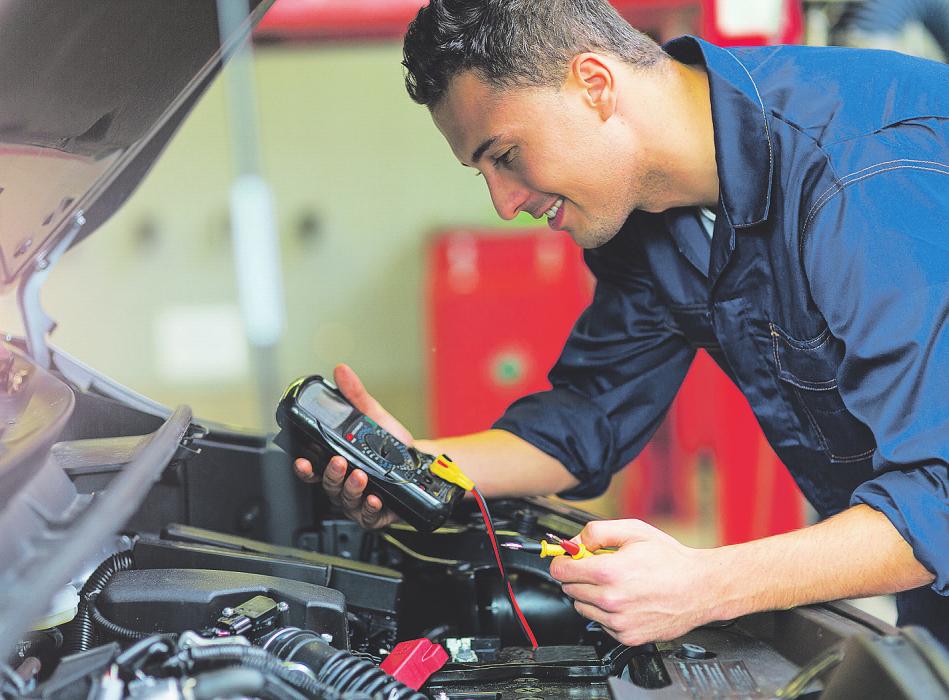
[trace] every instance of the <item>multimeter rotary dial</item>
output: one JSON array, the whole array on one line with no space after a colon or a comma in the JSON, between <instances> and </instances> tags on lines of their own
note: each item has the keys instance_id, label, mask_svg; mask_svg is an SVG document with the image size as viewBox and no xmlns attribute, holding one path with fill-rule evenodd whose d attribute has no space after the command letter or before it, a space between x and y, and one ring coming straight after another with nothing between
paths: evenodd
<instances>
[{"instance_id":1,"label":"multimeter rotary dial","mask_svg":"<svg viewBox=\"0 0 949 700\"><path fill-rule=\"evenodd\" d=\"M374 453L383 460L396 466L401 466L410 467L412 462L404 446L391 436L374 432L371 432L365 435L364 440L367 447Z\"/></svg>"}]
</instances>

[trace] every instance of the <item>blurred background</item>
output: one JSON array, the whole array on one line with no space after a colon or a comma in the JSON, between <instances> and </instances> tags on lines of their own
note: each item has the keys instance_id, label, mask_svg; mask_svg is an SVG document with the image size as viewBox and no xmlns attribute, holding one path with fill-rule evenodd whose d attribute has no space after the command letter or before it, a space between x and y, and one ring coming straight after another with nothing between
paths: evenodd
<instances>
[{"instance_id":1,"label":"blurred background","mask_svg":"<svg viewBox=\"0 0 949 700\"><path fill-rule=\"evenodd\" d=\"M407 98L401 77L401 35L423 0L278 0L256 33L252 66L230 65L193 112L137 193L103 228L60 261L44 288L43 305L58 324L51 342L103 373L167 405L189 403L206 420L272 431L272 411L282 388L299 374L330 373L337 362L351 363L377 398L419 437L483 430L518 396L546 387L546 374L593 288L578 251L565 234L554 234L526 215L508 225L497 218L482 181L459 166L426 112ZM763 439L744 401L702 352L663 427L642 456L616 479L606 496L584 506L605 516L636 516L663 526L694 546L737 542L801 526L810 517L797 490ZM662 41L689 32L723 45L797 43L877 46L944 60L949 42L949 1L616 0L614 4L636 26ZM243 153L259 153L256 168L270 187L274 225L255 228L248 235L276 235L279 265L236 254L230 200ZM275 298L281 318L271 338L255 345L248 297ZM0 327L13 334L21 332L15 297L0 299ZM250 83L255 89L243 102L234 95Z\"/></svg>"}]
</instances>

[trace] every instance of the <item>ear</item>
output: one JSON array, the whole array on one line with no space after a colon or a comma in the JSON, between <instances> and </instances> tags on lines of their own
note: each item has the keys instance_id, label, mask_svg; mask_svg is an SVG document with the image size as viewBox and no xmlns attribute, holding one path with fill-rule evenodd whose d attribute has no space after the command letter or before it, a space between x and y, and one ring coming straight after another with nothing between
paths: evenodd
<instances>
[{"instance_id":1,"label":"ear","mask_svg":"<svg viewBox=\"0 0 949 700\"><path fill-rule=\"evenodd\" d=\"M607 59L603 55L591 52L587 52L576 55L570 63L569 72L569 77L581 90L583 99L589 106L597 111L601 119L605 121L615 113L617 104L616 83L613 69Z\"/></svg>"}]
</instances>

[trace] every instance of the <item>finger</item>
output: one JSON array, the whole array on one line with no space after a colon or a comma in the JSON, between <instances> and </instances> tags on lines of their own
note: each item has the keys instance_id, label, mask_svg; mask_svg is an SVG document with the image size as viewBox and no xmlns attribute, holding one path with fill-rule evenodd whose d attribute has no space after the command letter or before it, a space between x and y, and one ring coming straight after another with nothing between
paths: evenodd
<instances>
[{"instance_id":1,"label":"finger","mask_svg":"<svg viewBox=\"0 0 949 700\"><path fill-rule=\"evenodd\" d=\"M311 463L307 459L299 458L295 460L293 465L295 474L303 481L308 483L312 483L319 481L319 477L316 477Z\"/></svg>"},{"instance_id":2,"label":"finger","mask_svg":"<svg viewBox=\"0 0 949 700\"><path fill-rule=\"evenodd\" d=\"M610 621L610 614L603 610L593 605L575 600L574 607L577 612L585 618L596 622L605 627Z\"/></svg>"},{"instance_id":3,"label":"finger","mask_svg":"<svg viewBox=\"0 0 949 700\"><path fill-rule=\"evenodd\" d=\"M344 482L342 490L340 494L341 502L344 508L353 512L361 510L364 492L368 482L368 476L361 470L355 469Z\"/></svg>"},{"instance_id":4,"label":"finger","mask_svg":"<svg viewBox=\"0 0 949 700\"><path fill-rule=\"evenodd\" d=\"M329 462L324 470L322 477L322 484L325 491L332 501L338 504L340 499L341 492L346 475L347 469L347 465L346 460L338 456L334 456Z\"/></svg>"},{"instance_id":5,"label":"finger","mask_svg":"<svg viewBox=\"0 0 949 700\"><path fill-rule=\"evenodd\" d=\"M566 584L562 586L563 592L575 601L594 606L609 613L613 613L620 612L624 607L622 603L610 597L609 590L602 586L597 586L589 584Z\"/></svg>"},{"instance_id":6,"label":"finger","mask_svg":"<svg viewBox=\"0 0 949 700\"><path fill-rule=\"evenodd\" d=\"M380 525L380 521L383 511L381 502L376 496L369 496L363 501L359 519L363 527L367 529L374 529Z\"/></svg>"},{"instance_id":7,"label":"finger","mask_svg":"<svg viewBox=\"0 0 949 700\"><path fill-rule=\"evenodd\" d=\"M619 547L634 542L654 539L658 536L669 537L664 533L641 520L631 519L609 520L592 521L587 524L579 536L583 544L592 551L596 549L607 547Z\"/></svg>"},{"instance_id":8,"label":"finger","mask_svg":"<svg viewBox=\"0 0 949 700\"><path fill-rule=\"evenodd\" d=\"M338 387L345 397L362 413L368 414L383 410L380 404L368 393L358 375L348 365L340 364L334 368L334 379Z\"/></svg>"},{"instance_id":9,"label":"finger","mask_svg":"<svg viewBox=\"0 0 949 700\"><path fill-rule=\"evenodd\" d=\"M608 626L603 624L604 623L599 623L604 632L606 633L617 641L619 641L621 634L619 630Z\"/></svg>"},{"instance_id":10,"label":"finger","mask_svg":"<svg viewBox=\"0 0 949 700\"><path fill-rule=\"evenodd\" d=\"M334 370L334 379L340 390L356 409L373 419L383 428L399 440L408 445L413 443L412 435L404 426L382 407L378 401L370 395L355 372L345 364L339 364Z\"/></svg>"},{"instance_id":11,"label":"finger","mask_svg":"<svg viewBox=\"0 0 949 700\"><path fill-rule=\"evenodd\" d=\"M550 575L562 584L581 583L592 584L603 583L602 564L599 560L604 557L591 557L575 560L567 555L552 557L550 565Z\"/></svg>"}]
</instances>

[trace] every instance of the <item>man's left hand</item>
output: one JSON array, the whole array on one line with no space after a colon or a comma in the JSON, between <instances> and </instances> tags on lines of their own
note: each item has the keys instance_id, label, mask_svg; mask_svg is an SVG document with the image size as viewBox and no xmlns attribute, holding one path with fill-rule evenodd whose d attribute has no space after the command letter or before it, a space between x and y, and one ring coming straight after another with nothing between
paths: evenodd
<instances>
[{"instance_id":1,"label":"man's left hand","mask_svg":"<svg viewBox=\"0 0 949 700\"><path fill-rule=\"evenodd\" d=\"M705 600L704 590L707 551L686 547L667 534L639 520L591 521L574 541L582 542L591 552L601 548L616 547L616 552L575 560L567 556L554 557L550 567L551 576L561 582L564 593L575 600L575 608L583 616L598 623L619 642L630 645L672 639L714 619L713 602Z\"/></svg>"}]
</instances>

